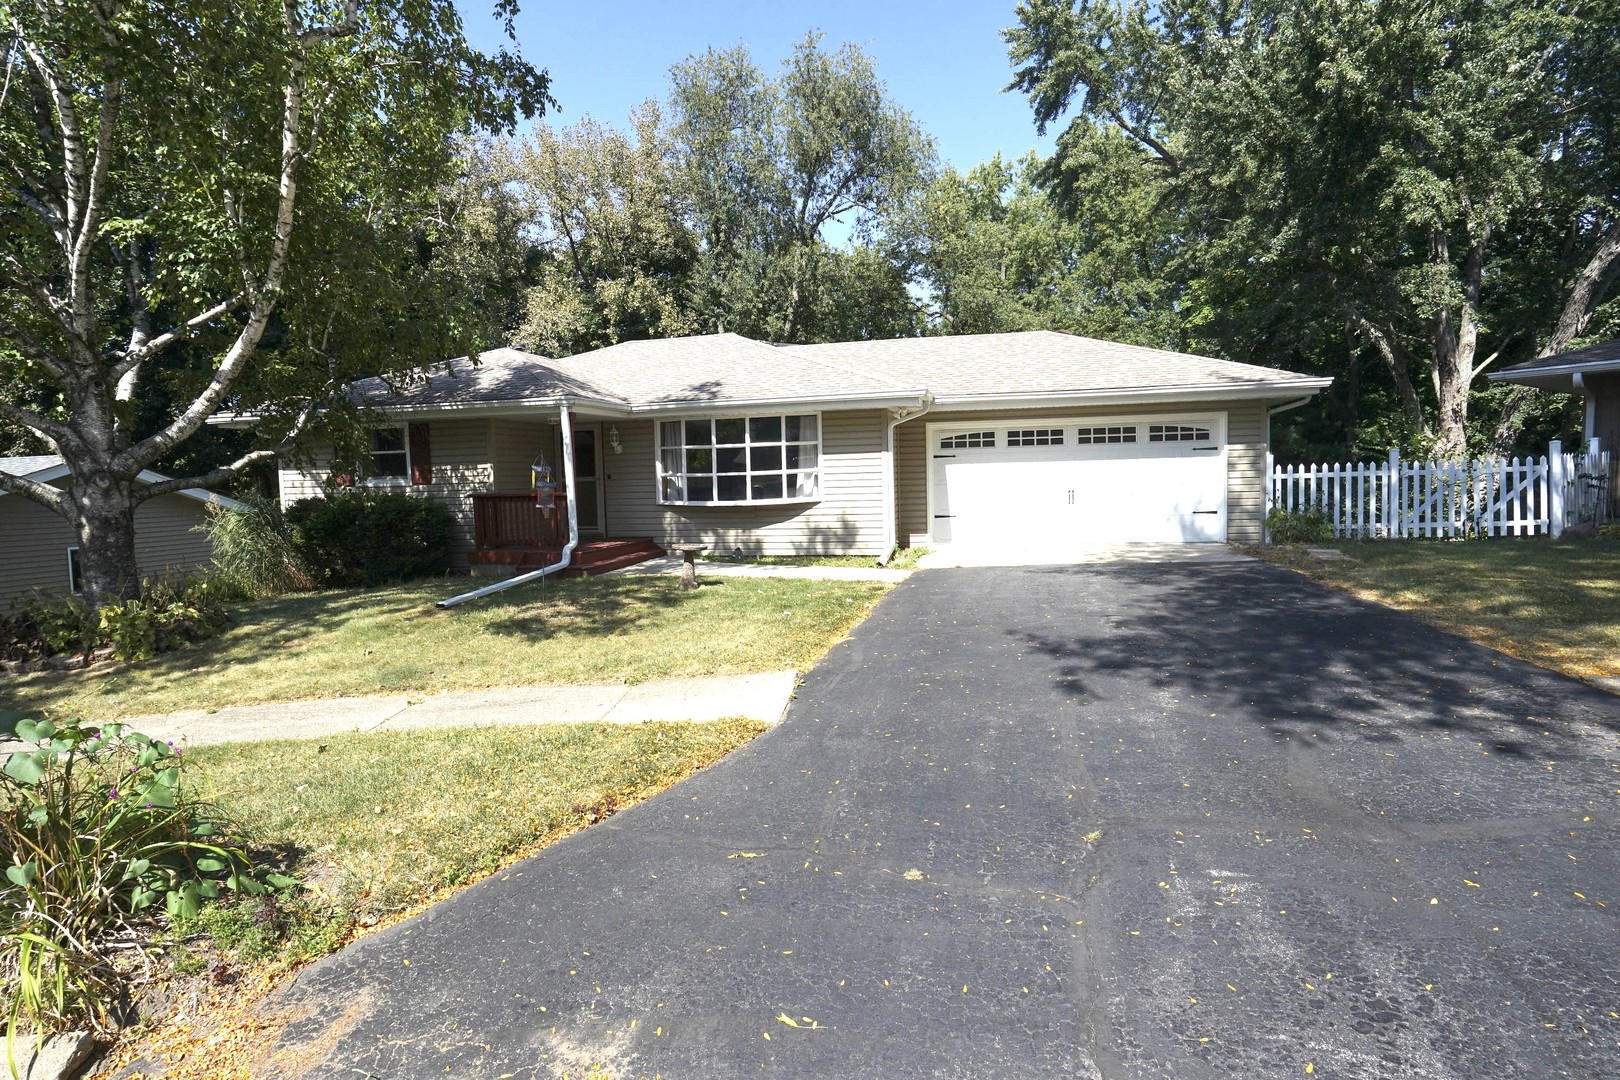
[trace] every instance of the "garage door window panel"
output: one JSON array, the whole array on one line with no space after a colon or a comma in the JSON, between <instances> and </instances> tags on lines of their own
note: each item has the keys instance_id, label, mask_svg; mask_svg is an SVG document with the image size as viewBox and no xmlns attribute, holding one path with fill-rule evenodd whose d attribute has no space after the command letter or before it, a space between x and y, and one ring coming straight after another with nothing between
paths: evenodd
<instances>
[{"instance_id":1,"label":"garage door window panel","mask_svg":"<svg viewBox=\"0 0 1620 1080\"><path fill-rule=\"evenodd\" d=\"M941 438L940 449L970 449L993 448L997 446L996 431L981 431L957 434Z\"/></svg>"},{"instance_id":2,"label":"garage door window panel","mask_svg":"<svg viewBox=\"0 0 1620 1080\"><path fill-rule=\"evenodd\" d=\"M1008 447L1059 446L1064 445L1064 430L1055 428L1039 428L1037 429L1012 429L1007 432L1007 443Z\"/></svg>"},{"instance_id":3,"label":"garage door window panel","mask_svg":"<svg viewBox=\"0 0 1620 1080\"><path fill-rule=\"evenodd\" d=\"M811 500L819 495L819 417L813 414L722 418L661 422L658 431L659 494L663 503L719 505Z\"/></svg>"},{"instance_id":4,"label":"garage door window panel","mask_svg":"<svg viewBox=\"0 0 1620 1080\"><path fill-rule=\"evenodd\" d=\"M1076 443L1083 445L1137 443L1137 427L1133 425L1112 425L1108 426L1078 428L1076 435Z\"/></svg>"},{"instance_id":5,"label":"garage door window panel","mask_svg":"<svg viewBox=\"0 0 1620 1080\"><path fill-rule=\"evenodd\" d=\"M1164 424L1149 425L1149 442L1159 443L1168 442L1211 442L1211 432L1209 428L1186 425Z\"/></svg>"}]
</instances>

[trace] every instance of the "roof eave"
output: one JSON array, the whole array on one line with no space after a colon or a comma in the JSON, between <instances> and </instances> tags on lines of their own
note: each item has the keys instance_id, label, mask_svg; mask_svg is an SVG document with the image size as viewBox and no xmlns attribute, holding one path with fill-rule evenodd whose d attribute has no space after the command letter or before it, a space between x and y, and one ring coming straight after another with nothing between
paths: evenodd
<instances>
[{"instance_id":1,"label":"roof eave","mask_svg":"<svg viewBox=\"0 0 1620 1080\"><path fill-rule=\"evenodd\" d=\"M709 416L744 414L765 409L806 409L818 411L832 411L852 409L915 408L927 404L931 399L927 390L864 392L837 395L779 396L752 398L719 399L710 401L689 399L683 400L635 403L629 408L632 415L669 415L684 414Z\"/></svg>"},{"instance_id":2,"label":"roof eave","mask_svg":"<svg viewBox=\"0 0 1620 1080\"><path fill-rule=\"evenodd\" d=\"M1264 381L1165 387L1129 387L1094 390L988 395L937 395L933 411L965 411L998 408L1027 408L1064 407L1079 404L1105 405L1219 401L1224 400L1288 400L1314 395L1332 384L1331 377L1291 379L1285 382Z\"/></svg>"},{"instance_id":3,"label":"roof eave","mask_svg":"<svg viewBox=\"0 0 1620 1080\"><path fill-rule=\"evenodd\" d=\"M1487 378L1494 382L1506 382L1526 385L1545 390L1568 392L1577 392L1576 375L1620 372L1620 358L1610 359L1524 369L1507 369L1488 373Z\"/></svg>"}]
</instances>

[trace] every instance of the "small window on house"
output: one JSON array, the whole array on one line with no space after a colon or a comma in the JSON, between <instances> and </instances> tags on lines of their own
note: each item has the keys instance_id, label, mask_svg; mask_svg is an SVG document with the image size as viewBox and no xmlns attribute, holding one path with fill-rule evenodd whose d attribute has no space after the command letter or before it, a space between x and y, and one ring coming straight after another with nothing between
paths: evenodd
<instances>
[{"instance_id":1,"label":"small window on house","mask_svg":"<svg viewBox=\"0 0 1620 1080\"><path fill-rule=\"evenodd\" d=\"M83 591L83 584L82 573L79 555L79 547L70 545L66 550L67 558L68 582L70 593L79 594Z\"/></svg>"},{"instance_id":2,"label":"small window on house","mask_svg":"<svg viewBox=\"0 0 1620 1080\"><path fill-rule=\"evenodd\" d=\"M1203 442L1212 440L1209 428L1173 424L1160 425L1149 425L1149 442Z\"/></svg>"},{"instance_id":3,"label":"small window on house","mask_svg":"<svg viewBox=\"0 0 1620 1080\"><path fill-rule=\"evenodd\" d=\"M380 479L406 479L410 476L408 447L404 426L375 429L372 434L370 477Z\"/></svg>"},{"instance_id":4,"label":"small window on house","mask_svg":"<svg viewBox=\"0 0 1620 1080\"><path fill-rule=\"evenodd\" d=\"M997 447L996 433L992 431L978 431L959 434L942 438L940 445L940 449L991 448Z\"/></svg>"},{"instance_id":5,"label":"small window on house","mask_svg":"<svg viewBox=\"0 0 1620 1080\"><path fill-rule=\"evenodd\" d=\"M1137 443L1137 428L1133 425L1116 425L1078 428L1075 441L1080 444Z\"/></svg>"},{"instance_id":6,"label":"small window on house","mask_svg":"<svg viewBox=\"0 0 1620 1080\"><path fill-rule=\"evenodd\" d=\"M1064 445L1064 433L1062 429L1016 429L1007 431L1007 447Z\"/></svg>"}]
</instances>

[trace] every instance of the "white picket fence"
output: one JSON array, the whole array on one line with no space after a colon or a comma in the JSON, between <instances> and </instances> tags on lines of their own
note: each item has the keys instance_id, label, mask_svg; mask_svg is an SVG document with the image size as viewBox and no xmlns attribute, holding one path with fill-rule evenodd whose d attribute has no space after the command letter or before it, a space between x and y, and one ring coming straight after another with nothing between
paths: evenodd
<instances>
[{"instance_id":1,"label":"white picket fence","mask_svg":"<svg viewBox=\"0 0 1620 1080\"><path fill-rule=\"evenodd\" d=\"M1381 538L1558 535L1577 522L1605 523L1610 520L1614 472L1609 453L1593 438L1586 453L1565 453L1556 440L1545 457L1477 460L1463 462L1405 461L1393 450L1386 461L1278 466L1268 458L1268 509L1299 511L1316 508L1329 517L1337 537L1365 539Z\"/></svg>"}]
</instances>

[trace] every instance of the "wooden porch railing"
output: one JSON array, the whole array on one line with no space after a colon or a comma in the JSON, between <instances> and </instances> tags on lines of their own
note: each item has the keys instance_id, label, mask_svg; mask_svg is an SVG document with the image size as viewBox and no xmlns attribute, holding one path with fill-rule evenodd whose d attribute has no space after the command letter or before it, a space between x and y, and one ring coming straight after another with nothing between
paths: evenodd
<instances>
[{"instance_id":1,"label":"wooden porch railing","mask_svg":"<svg viewBox=\"0 0 1620 1080\"><path fill-rule=\"evenodd\" d=\"M526 492L518 494L476 493L472 496L476 546L479 550L513 547L560 548L566 544L568 536L566 496L558 494L554 511L545 515L535 506L533 493Z\"/></svg>"}]
</instances>

